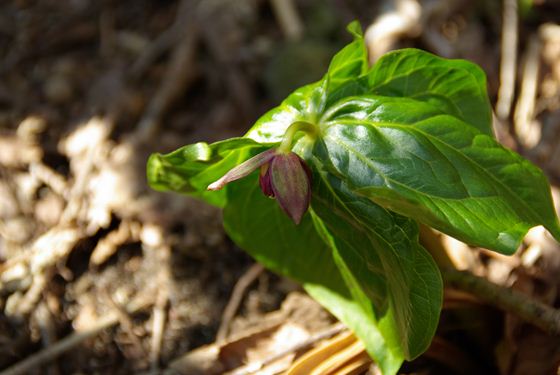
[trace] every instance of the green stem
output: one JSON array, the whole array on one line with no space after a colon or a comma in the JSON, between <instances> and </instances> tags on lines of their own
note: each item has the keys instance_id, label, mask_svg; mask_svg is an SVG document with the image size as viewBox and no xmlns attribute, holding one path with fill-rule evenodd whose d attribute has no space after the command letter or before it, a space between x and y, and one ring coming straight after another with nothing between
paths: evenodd
<instances>
[{"instance_id":1,"label":"green stem","mask_svg":"<svg viewBox=\"0 0 560 375\"><path fill-rule=\"evenodd\" d=\"M284 135L282 142L278 148L278 151L284 153L289 153L291 150L293 144L294 138L297 132L301 131L305 132L308 136L315 137L318 131L317 126L307 122L302 121L298 121L291 124L287 129Z\"/></svg>"}]
</instances>

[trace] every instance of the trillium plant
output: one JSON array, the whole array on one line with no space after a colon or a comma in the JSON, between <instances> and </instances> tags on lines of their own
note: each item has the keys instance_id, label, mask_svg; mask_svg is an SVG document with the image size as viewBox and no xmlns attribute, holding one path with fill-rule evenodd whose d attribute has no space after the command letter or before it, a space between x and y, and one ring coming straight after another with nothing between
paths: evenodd
<instances>
[{"instance_id":1,"label":"trillium plant","mask_svg":"<svg viewBox=\"0 0 560 375\"><path fill-rule=\"evenodd\" d=\"M420 50L406 49L389 52L370 67L360 27L354 22L348 27L355 40L334 56L323 79L297 90L258 120L245 136L209 144L202 142L188 145L166 155L153 154L146 169L149 182L154 189L190 194L223 209L224 227L234 242L271 270L300 282L308 293L351 329L363 343L384 374L395 374L404 360L412 360L428 348L437 326L442 304L442 280L440 271L429 253L419 242L419 222L472 245L487 248L505 254L513 254L530 228L542 224L556 239L560 239L560 230L547 180L542 171L515 153L503 147L494 139L485 76L481 69L468 61L443 59Z\"/></svg>"}]
</instances>

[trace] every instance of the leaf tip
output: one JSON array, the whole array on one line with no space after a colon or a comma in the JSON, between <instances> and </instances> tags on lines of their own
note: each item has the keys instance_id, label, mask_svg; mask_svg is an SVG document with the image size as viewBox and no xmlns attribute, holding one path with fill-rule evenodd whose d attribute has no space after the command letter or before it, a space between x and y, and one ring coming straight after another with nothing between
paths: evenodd
<instances>
[{"instance_id":1,"label":"leaf tip","mask_svg":"<svg viewBox=\"0 0 560 375\"><path fill-rule=\"evenodd\" d=\"M354 19L347 27L347 31L357 38L361 38L363 37L363 33L361 25L359 21L355 20Z\"/></svg>"},{"instance_id":2,"label":"leaf tip","mask_svg":"<svg viewBox=\"0 0 560 375\"><path fill-rule=\"evenodd\" d=\"M207 190L210 191L214 191L221 190L224 186L225 185L224 180L223 178L218 179L220 180L215 181L207 186Z\"/></svg>"},{"instance_id":3,"label":"leaf tip","mask_svg":"<svg viewBox=\"0 0 560 375\"><path fill-rule=\"evenodd\" d=\"M159 180L158 176L161 172L163 165L162 161L161 154L157 153L152 153L149 157L147 161L146 168L146 175L148 183L153 189L157 184Z\"/></svg>"}]
</instances>

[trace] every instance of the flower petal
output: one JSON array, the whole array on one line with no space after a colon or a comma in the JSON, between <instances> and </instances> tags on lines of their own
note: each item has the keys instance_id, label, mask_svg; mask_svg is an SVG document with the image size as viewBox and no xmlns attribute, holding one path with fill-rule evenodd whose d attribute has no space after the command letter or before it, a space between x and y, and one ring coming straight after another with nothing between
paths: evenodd
<instances>
[{"instance_id":1,"label":"flower petal","mask_svg":"<svg viewBox=\"0 0 560 375\"><path fill-rule=\"evenodd\" d=\"M302 163L304 163L297 154L292 152L287 154L278 154L272 161L269 168L270 178L274 194L280 206L296 224L300 223L302 218L309 206L311 190L309 176Z\"/></svg>"},{"instance_id":2,"label":"flower petal","mask_svg":"<svg viewBox=\"0 0 560 375\"><path fill-rule=\"evenodd\" d=\"M269 149L247 160L241 164L228 171L226 174L216 181L207 186L207 190L219 190L224 187L228 183L240 179L248 175L259 167L265 164L271 160L277 153L276 149Z\"/></svg>"},{"instance_id":3,"label":"flower petal","mask_svg":"<svg viewBox=\"0 0 560 375\"><path fill-rule=\"evenodd\" d=\"M261 189L266 196L271 197L275 197L274 192L272 186L270 174L270 166L269 164L265 164L261 166L261 168L259 178L259 182Z\"/></svg>"}]
</instances>

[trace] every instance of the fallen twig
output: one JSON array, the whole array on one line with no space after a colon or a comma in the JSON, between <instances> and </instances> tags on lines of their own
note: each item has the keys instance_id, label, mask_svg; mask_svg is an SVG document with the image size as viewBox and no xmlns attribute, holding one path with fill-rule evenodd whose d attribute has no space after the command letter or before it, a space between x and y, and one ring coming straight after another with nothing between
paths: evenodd
<instances>
[{"instance_id":1,"label":"fallen twig","mask_svg":"<svg viewBox=\"0 0 560 375\"><path fill-rule=\"evenodd\" d=\"M45 286L49 281L51 276L47 271L58 263L61 259L65 259L76 243L83 236L83 231L74 226L68 227L56 226L40 236L33 243L29 249L11 258L5 263L0 266L0 293L5 292L9 284L31 278L32 281L31 286L17 305L13 307L12 314L21 315L26 315L31 311L40 297ZM21 289L27 289L28 284L22 282Z\"/></svg>"},{"instance_id":2,"label":"fallen twig","mask_svg":"<svg viewBox=\"0 0 560 375\"><path fill-rule=\"evenodd\" d=\"M29 169L30 174L42 182L50 188L57 194L62 197L65 197L68 192L68 186L67 182L63 176L48 166L40 162L35 162L30 164Z\"/></svg>"},{"instance_id":3,"label":"fallen twig","mask_svg":"<svg viewBox=\"0 0 560 375\"><path fill-rule=\"evenodd\" d=\"M126 220L121 222L121 223L117 229L109 233L105 237L100 240L91 255L90 260L90 265L97 267L105 262L116 252L119 247L128 242L134 241L138 239L138 235L140 224Z\"/></svg>"},{"instance_id":4,"label":"fallen twig","mask_svg":"<svg viewBox=\"0 0 560 375\"><path fill-rule=\"evenodd\" d=\"M308 347L322 340L338 334L347 329L342 323L334 325L302 342L296 344L282 351L265 358L258 362L249 363L227 373L231 375L248 375L256 373L264 367L280 359L287 355Z\"/></svg>"},{"instance_id":5,"label":"fallen twig","mask_svg":"<svg viewBox=\"0 0 560 375\"><path fill-rule=\"evenodd\" d=\"M199 16L201 27L201 34L204 42L213 59L217 64L220 74L227 89L232 102L241 115L238 121L245 122L252 109L254 103L252 91L245 73L240 68L234 53L239 48L241 48L241 41L237 38L225 38L225 36L231 35L235 35L237 27L235 18L223 16L229 11L233 11L236 2L228 1L208 2L203 2L204 6L201 5ZM208 22L207 20L213 20L213 23Z\"/></svg>"},{"instance_id":6,"label":"fallen twig","mask_svg":"<svg viewBox=\"0 0 560 375\"><path fill-rule=\"evenodd\" d=\"M30 314L40 299L45 288L50 280L50 276L45 272L41 272L36 274L32 274L32 282L30 287L19 301L15 310L13 314L17 316L24 316Z\"/></svg>"},{"instance_id":7,"label":"fallen twig","mask_svg":"<svg viewBox=\"0 0 560 375\"><path fill-rule=\"evenodd\" d=\"M1 372L0 375L12 375L25 374L36 368L52 361L59 356L75 347L87 339L95 336L103 330L111 327L119 322L119 318L117 313L113 313L101 318L95 325L88 329L81 332L76 332L70 335L48 347L30 356L18 363ZM152 298L140 298L131 302L126 309L128 314L134 314L148 307L153 304Z\"/></svg>"},{"instance_id":8,"label":"fallen twig","mask_svg":"<svg viewBox=\"0 0 560 375\"><path fill-rule=\"evenodd\" d=\"M136 140L141 143L151 138L157 131L160 125L161 119L174 100L184 91L194 76L195 53L198 36L198 29L196 25L196 5L185 5L181 4L179 9L190 9L191 11L181 11L177 16L182 26L182 35L174 49L173 53L164 77L156 93L149 104L137 127ZM182 3L191 4L191 1L183 0Z\"/></svg>"},{"instance_id":9,"label":"fallen twig","mask_svg":"<svg viewBox=\"0 0 560 375\"><path fill-rule=\"evenodd\" d=\"M517 0L503 0L503 7L502 29L501 50L500 77L500 85L498 93L498 98L496 106L496 113L499 119L503 120L509 117L514 96L517 60L518 28L518 11Z\"/></svg>"},{"instance_id":10,"label":"fallen twig","mask_svg":"<svg viewBox=\"0 0 560 375\"><path fill-rule=\"evenodd\" d=\"M271 4L278 22L287 39L292 40L300 40L303 34L303 24L300 18L293 0L271 0Z\"/></svg>"},{"instance_id":11,"label":"fallen twig","mask_svg":"<svg viewBox=\"0 0 560 375\"><path fill-rule=\"evenodd\" d=\"M511 313L551 334L560 335L560 311L533 299L529 296L514 290L506 288L490 282L483 278L474 275L466 271L460 271L449 268L443 268L442 273L443 277L449 286L471 293L480 299L505 311Z\"/></svg>"},{"instance_id":12,"label":"fallen twig","mask_svg":"<svg viewBox=\"0 0 560 375\"><path fill-rule=\"evenodd\" d=\"M158 257L158 261L161 265L158 277L158 292L156 302L153 309L152 322L152 333L150 349L150 369L152 373L158 373L160 363L160 356L164 333L167 315L167 308L169 300L170 268L170 254L171 250L169 246L163 243L153 249ZM144 246L148 247L148 243L144 243Z\"/></svg>"},{"instance_id":13,"label":"fallen twig","mask_svg":"<svg viewBox=\"0 0 560 375\"><path fill-rule=\"evenodd\" d=\"M115 312L121 327L131 341L132 344L137 353L144 356L147 355L143 347L140 339L134 332L134 324L127 309L125 308L115 301L111 294L108 290L104 288L102 290L105 295L106 299Z\"/></svg>"},{"instance_id":14,"label":"fallen twig","mask_svg":"<svg viewBox=\"0 0 560 375\"><path fill-rule=\"evenodd\" d=\"M162 33L145 49L132 66L130 70L130 76L134 79L138 79L143 76L150 65L161 55L167 50L171 48L180 38L183 35L185 26L183 22L186 20L187 14L190 10L188 1L182 1L179 5L176 18L172 25Z\"/></svg>"},{"instance_id":15,"label":"fallen twig","mask_svg":"<svg viewBox=\"0 0 560 375\"><path fill-rule=\"evenodd\" d=\"M43 302L38 305L34 311L34 318L36 321L41 333L42 346L46 348L52 345L56 342L57 338L56 328L54 323L52 314L48 307L46 302ZM55 375L60 373L57 363L53 361L47 368L46 373L50 375Z\"/></svg>"},{"instance_id":16,"label":"fallen twig","mask_svg":"<svg viewBox=\"0 0 560 375\"><path fill-rule=\"evenodd\" d=\"M532 148L539 142L541 135L541 128L534 122L534 112L537 93L540 55L540 41L538 36L534 35L529 39L528 46L524 59L523 77L520 95L515 109L514 118L515 132L520 143L527 148Z\"/></svg>"},{"instance_id":17,"label":"fallen twig","mask_svg":"<svg viewBox=\"0 0 560 375\"><path fill-rule=\"evenodd\" d=\"M264 268L261 264L255 263L247 270L243 276L239 279L235 285L230 298L223 313L221 323L216 338L218 342L222 341L227 337L231 321L234 317L244 296L246 290L256 279L262 272Z\"/></svg>"},{"instance_id":18,"label":"fallen twig","mask_svg":"<svg viewBox=\"0 0 560 375\"><path fill-rule=\"evenodd\" d=\"M167 312L168 297L168 293L166 289L159 290L156 302L153 311L152 337L150 351L150 370L155 374L159 368L160 353L162 344Z\"/></svg>"}]
</instances>

